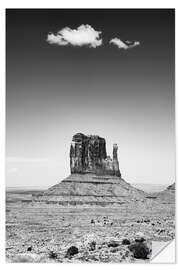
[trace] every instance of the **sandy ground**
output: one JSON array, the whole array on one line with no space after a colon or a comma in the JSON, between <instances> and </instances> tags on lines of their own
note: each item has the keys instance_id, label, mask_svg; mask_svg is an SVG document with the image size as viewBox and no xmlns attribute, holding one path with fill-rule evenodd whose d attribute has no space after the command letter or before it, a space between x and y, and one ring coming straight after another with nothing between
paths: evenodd
<instances>
[{"instance_id":1,"label":"sandy ground","mask_svg":"<svg viewBox=\"0 0 180 270\"><path fill-rule=\"evenodd\" d=\"M128 245L122 245L123 239L127 239L132 243L136 238L139 233L143 235L150 250L151 248L151 241L169 241L175 237L174 205L160 205L157 209L153 209L153 205L150 204L146 212L143 207L136 207L135 203L121 206L108 208L108 207L87 206L83 207L65 207L58 205L33 202L31 198L34 191L30 192L15 192L7 192L6 199L6 257L8 262L22 262L26 261L31 262L140 262L149 262L150 254L146 260L141 260L135 259L129 249ZM70 258L66 256L67 251L70 246L76 246L79 252ZM95 242L93 247L91 242Z\"/></svg>"}]
</instances>

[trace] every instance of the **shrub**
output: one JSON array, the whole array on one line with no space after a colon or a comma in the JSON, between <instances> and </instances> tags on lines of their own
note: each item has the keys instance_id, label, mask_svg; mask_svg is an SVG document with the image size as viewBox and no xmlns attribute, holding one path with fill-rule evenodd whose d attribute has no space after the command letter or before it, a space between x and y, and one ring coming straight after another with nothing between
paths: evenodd
<instances>
[{"instance_id":1,"label":"shrub","mask_svg":"<svg viewBox=\"0 0 180 270\"><path fill-rule=\"evenodd\" d=\"M97 242L93 241L89 243L89 247L90 251L94 251L96 248L96 243Z\"/></svg>"},{"instance_id":2,"label":"shrub","mask_svg":"<svg viewBox=\"0 0 180 270\"><path fill-rule=\"evenodd\" d=\"M146 243L140 242L136 242L134 243L129 246L129 250L133 253L134 258L141 259L148 259L147 257L150 252L150 251Z\"/></svg>"},{"instance_id":3,"label":"shrub","mask_svg":"<svg viewBox=\"0 0 180 270\"><path fill-rule=\"evenodd\" d=\"M122 241L122 245L129 245L130 243L129 239L123 239Z\"/></svg>"},{"instance_id":4,"label":"shrub","mask_svg":"<svg viewBox=\"0 0 180 270\"><path fill-rule=\"evenodd\" d=\"M52 251L50 251L49 254L48 254L50 259L57 259L58 256L56 252Z\"/></svg>"},{"instance_id":5,"label":"shrub","mask_svg":"<svg viewBox=\"0 0 180 270\"><path fill-rule=\"evenodd\" d=\"M32 251L32 246L29 246L27 249L27 251Z\"/></svg>"},{"instance_id":6,"label":"shrub","mask_svg":"<svg viewBox=\"0 0 180 270\"><path fill-rule=\"evenodd\" d=\"M70 258L76 254L80 253L79 252L78 248L76 246L72 246L69 248L68 249L66 253L66 256L64 257Z\"/></svg>"}]
</instances>

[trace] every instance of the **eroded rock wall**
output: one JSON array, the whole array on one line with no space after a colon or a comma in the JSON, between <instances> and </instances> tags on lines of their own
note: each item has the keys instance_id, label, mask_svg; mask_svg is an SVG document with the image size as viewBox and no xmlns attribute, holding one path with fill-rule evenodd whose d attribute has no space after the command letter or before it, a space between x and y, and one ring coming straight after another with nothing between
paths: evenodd
<instances>
[{"instance_id":1,"label":"eroded rock wall","mask_svg":"<svg viewBox=\"0 0 180 270\"><path fill-rule=\"evenodd\" d=\"M115 175L121 177L119 168L119 164L117 154L117 150L118 148L116 144L113 147L113 159L110 158L110 156L107 156L106 149L106 143L105 139L98 136L94 135L87 136L81 133L76 133L73 137L70 149L70 163L71 173L94 173L98 175L104 175L106 174L111 175Z\"/></svg>"}]
</instances>

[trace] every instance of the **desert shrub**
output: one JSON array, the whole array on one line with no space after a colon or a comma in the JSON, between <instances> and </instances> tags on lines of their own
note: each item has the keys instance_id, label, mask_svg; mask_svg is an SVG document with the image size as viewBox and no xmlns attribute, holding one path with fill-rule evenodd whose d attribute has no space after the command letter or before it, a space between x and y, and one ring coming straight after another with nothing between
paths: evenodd
<instances>
[{"instance_id":1,"label":"desert shrub","mask_svg":"<svg viewBox=\"0 0 180 270\"><path fill-rule=\"evenodd\" d=\"M129 249L133 254L134 258L141 259L147 259L148 254L150 253L150 249L148 247L146 243L140 242L134 242L136 243L132 243L129 247Z\"/></svg>"},{"instance_id":2,"label":"desert shrub","mask_svg":"<svg viewBox=\"0 0 180 270\"><path fill-rule=\"evenodd\" d=\"M89 243L89 249L90 251L94 251L96 248L96 243L97 242L93 241Z\"/></svg>"},{"instance_id":3,"label":"desert shrub","mask_svg":"<svg viewBox=\"0 0 180 270\"><path fill-rule=\"evenodd\" d=\"M76 254L80 253L79 252L78 248L76 246L72 246L69 248L68 249L66 253L65 257L70 258Z\"/></svg>"},{"instance_id":4,"label":"desert shrub","mask_svg":"<svg viewBox=\"0 0 180 270\"><path fill-rule=\"evenodd\" d=\"M123 239L122 241L122 245L129 245L130 243L129 239Z\"/></svg>"},{"instance_id":5,"label":"desert shrub","mask_svg":"<svg viewBox=\"0 0 180 270\"><path fill-rule=\"evenodd\" d=\"M57 259L58 255L56 252L52 251L50 251L49 254L48 254L50 259Z\"/></svg>"},{"instance_id":6,"label":"desert shrub","mask_svg":"<svg viewBox=\"0 0 180 270\"><path fill-rule=\"evenodd\" d=\"M120 250L116 247L117 248L113 248L109 251L112 253L115 253Z\"/></svg>"},{"instance_id":7,"label":"desert shrub","mask_svg":"<svg viewBox=\"0 0 180 270\"><path fill-rule=\"evenodd\" d=\"M29 246L27 249L27 251L32 251L32 246Z\"/></svg>"}]
</instances>

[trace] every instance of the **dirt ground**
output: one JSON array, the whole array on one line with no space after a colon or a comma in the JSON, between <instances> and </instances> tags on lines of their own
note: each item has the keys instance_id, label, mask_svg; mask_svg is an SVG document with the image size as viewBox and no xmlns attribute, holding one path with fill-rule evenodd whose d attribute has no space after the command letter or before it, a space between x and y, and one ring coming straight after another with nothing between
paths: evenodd
<instances>
[{"instance_id":1,"label":"dirt ground","mask_svg":"<svg viewBox=\"0 0 180 270\"><path fill-rule=\"evenodd\" d=\"M62 206L54 204L39 203L32 201L32 194L36 191L20 192L7 192L6 197L6 258L8 262L135 262L140 260L133 257L128 245L122 245L123 239L128 239L130 243L134 242L138 234L144 237L146 242L150 250L151 241L169 241L175 237L174 205L160 205L154 210L154 204L149 199L149 204L145 212L142 205L129 204L120 206L109 207L87 206ZM66 256L68 248L72 246L78 247L78 253L71 257ZM150 254L147 259L139 261L148 262L150 258Z\"/></svg>"}]
</instances>

